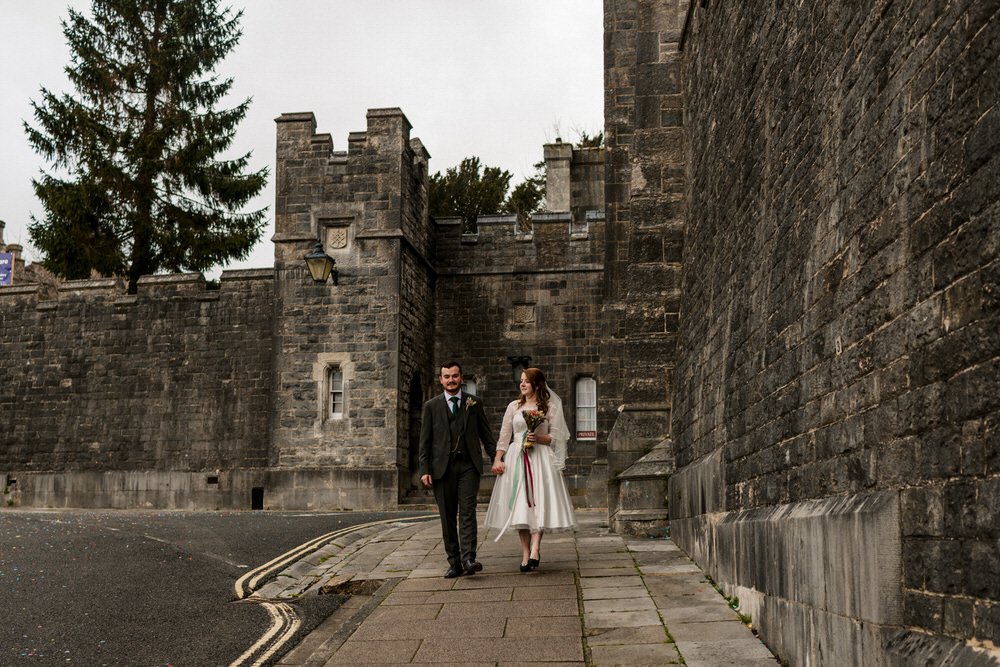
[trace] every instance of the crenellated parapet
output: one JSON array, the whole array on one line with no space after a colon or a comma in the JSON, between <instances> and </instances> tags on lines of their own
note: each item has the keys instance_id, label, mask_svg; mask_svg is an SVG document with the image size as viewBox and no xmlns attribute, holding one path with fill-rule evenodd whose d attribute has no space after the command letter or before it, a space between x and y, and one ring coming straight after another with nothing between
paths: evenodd
<instances>
[{"instance_id":1,"label":"crenellated parapet","mask_svg":"<svg viewBox=\"0 0 1000 667\"><path fill-rule=\"evenodd\" d=\"M331 134L316 134L316 120L312 112L285 114L277 118L277 161L276 170L275 237L276 266L286 262L298 267L300 256L319 239L328 253L345 266L356 264L362 259L352 251L355 239L371 235L404 234L425 257L430 253L430 236L426 218L426 186L428 153L419 139L410 139L411 124L399 108L368 110L366 131L349 133L346 151L335 151ZM401 197L404 188L409 196Z\"/></svg>"},{"instance_id":2,"label":"crenellated parapet","mask_svg":"<svg viewBox=\"0 0 1000 667\"><path fill-rule=\"evenodd\" d=\"M604 221L603 211L594 210L585 212L583 220L575 220L570 212L541 212L531 216L530 227L525 228L514 214L478 216L476 232L472 233L464 232L461 218L440 218L435 220L437 254L435 265L439 275L583 271L600 271L603 265Z\"/></svg>"},{"instance_id":3,"label":"crenellated parapet","mask_svg":"<svg viewBox=\"0 0 1000 667\"><path fill-rule=\"evenodd\" d=\"M270 268L222 271L218 284L209 283L202 273L163 274L144 276L139 279L136 294L128 295L126 282L118 277L58 281L55 285L37 283L9 286L0 286L0 302L8 306L15 302L30 302L35 305L48 304L48 308L55 308L61 302L74 302L89 301L96 304L112 298L126 303L175 297L192 297L202 300L218 300L231 293L272 291L275 272Z\"/></svg>"},{"instance_id":4,"label":"crenellated parapet","mask_svg":"<svg viewBox=\"0 0 1000 667\"><path fill-rule=\"evenodd\" d=\"M491 214L478 216L475 231L465 229L460 218L437 218L434 225L436 244L435 265L440 274L461 273L496 273L552 271L600 271L604 262L605 227L604 196L604 148L576 148L571 144L558 141L544 146L546 181L546 209L535 213L526 221L512 214Z\"/></svg>"}]
</instances>

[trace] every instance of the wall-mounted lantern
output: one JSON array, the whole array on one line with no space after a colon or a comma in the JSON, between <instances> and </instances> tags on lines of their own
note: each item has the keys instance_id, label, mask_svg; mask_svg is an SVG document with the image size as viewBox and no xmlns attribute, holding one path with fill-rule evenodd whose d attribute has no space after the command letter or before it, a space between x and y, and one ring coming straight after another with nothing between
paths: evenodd
<instances>
[{"instance_id":1,"label":"wall-mounted lantern","mask_svg":"<svg viewBox=\"0 0 1000 667\"><path fill-rule=\"evenodd\" d=\"M325 283L332 274L334 286L338 284L338 272L335 265L335 260L326 253L321 242L317 240L316 244L312 251L305 255L304 258L312 278L317 283Z\"/></svg>"}]
</instances>

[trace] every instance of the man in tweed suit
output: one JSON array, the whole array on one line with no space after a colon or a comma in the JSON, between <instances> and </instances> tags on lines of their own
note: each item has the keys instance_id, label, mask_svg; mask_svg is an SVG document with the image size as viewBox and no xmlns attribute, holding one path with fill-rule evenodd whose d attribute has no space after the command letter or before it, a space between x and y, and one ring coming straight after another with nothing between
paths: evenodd
<instances>
[{"instance_id":1,"label":"man in tweed suit","mask_svg":"<svg viewBox=\"0 0 1000 667\"><path fill-rule=\"evenodd\" d=\"M457 361L448 361L441 365L439 380L445 392L424 403L419 446L419 468L422 484L433 489L442 525L442 536L449 564L445 578L476 574L483 567L476 559L477 537L476 505L483 467L483 448L491 460L495 456L496 441L478 397L462 392L462 369Z\"/></svg>"}]
</instances>

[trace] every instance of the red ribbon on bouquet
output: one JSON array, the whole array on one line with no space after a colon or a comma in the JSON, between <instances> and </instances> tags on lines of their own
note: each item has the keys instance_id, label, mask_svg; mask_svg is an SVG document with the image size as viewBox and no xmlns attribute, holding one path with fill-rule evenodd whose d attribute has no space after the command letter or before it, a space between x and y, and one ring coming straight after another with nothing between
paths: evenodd
<instances>
[{"instance_id":1,"label":"red ribbon on bouquet","mask_svg":"<svg viewBox=\"0 0 1000 667\"><path fill-rule=\"evenodd\" d=\"M526 482L525 487L527 503L529 507L534 507L533 479L533 475L530 462L530 458L527 450L522 450L522 457L525 470Z\"/></svg>"},{"instance_id":2,"label":"red ribbon on bouquet","mask_svg":"<svg viewBox=\"0 0 1000 667\"><path fill-rule=\"evenodd\" d=\"M526 432L522 439L522 446L520 458L520 465L515 466L513 487L507 508L512 509L515 501L521 479L522 471L525 478L525 490L527 502L529 507L534 507L533 477L528 450L524 448L528 433Z\"/></svg>"}]
</instances>

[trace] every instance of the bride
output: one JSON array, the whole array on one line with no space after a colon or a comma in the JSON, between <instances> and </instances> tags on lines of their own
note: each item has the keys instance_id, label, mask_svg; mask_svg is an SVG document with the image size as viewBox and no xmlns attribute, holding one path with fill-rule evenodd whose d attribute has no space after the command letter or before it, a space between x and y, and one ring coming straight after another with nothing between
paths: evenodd
<instances>
[{"instance_id":1,"label":"bride","mask_svg":"<svg viewBox=\"0 0 1000 667\"><path fill-rule=\"evenodd\" d=\"M542 370L530 367L521 374L520 397L509 404L504 415L492 469L497 476L485 520L485 527L499 530L497 541L508 528L517 528L522 551L520 572L527 572L539 566L541 542L544 530L571 530L576 524L573 508L562 476L569 433L563 413L561 400L547 385Z\"/></svg>"}]
</instances>

